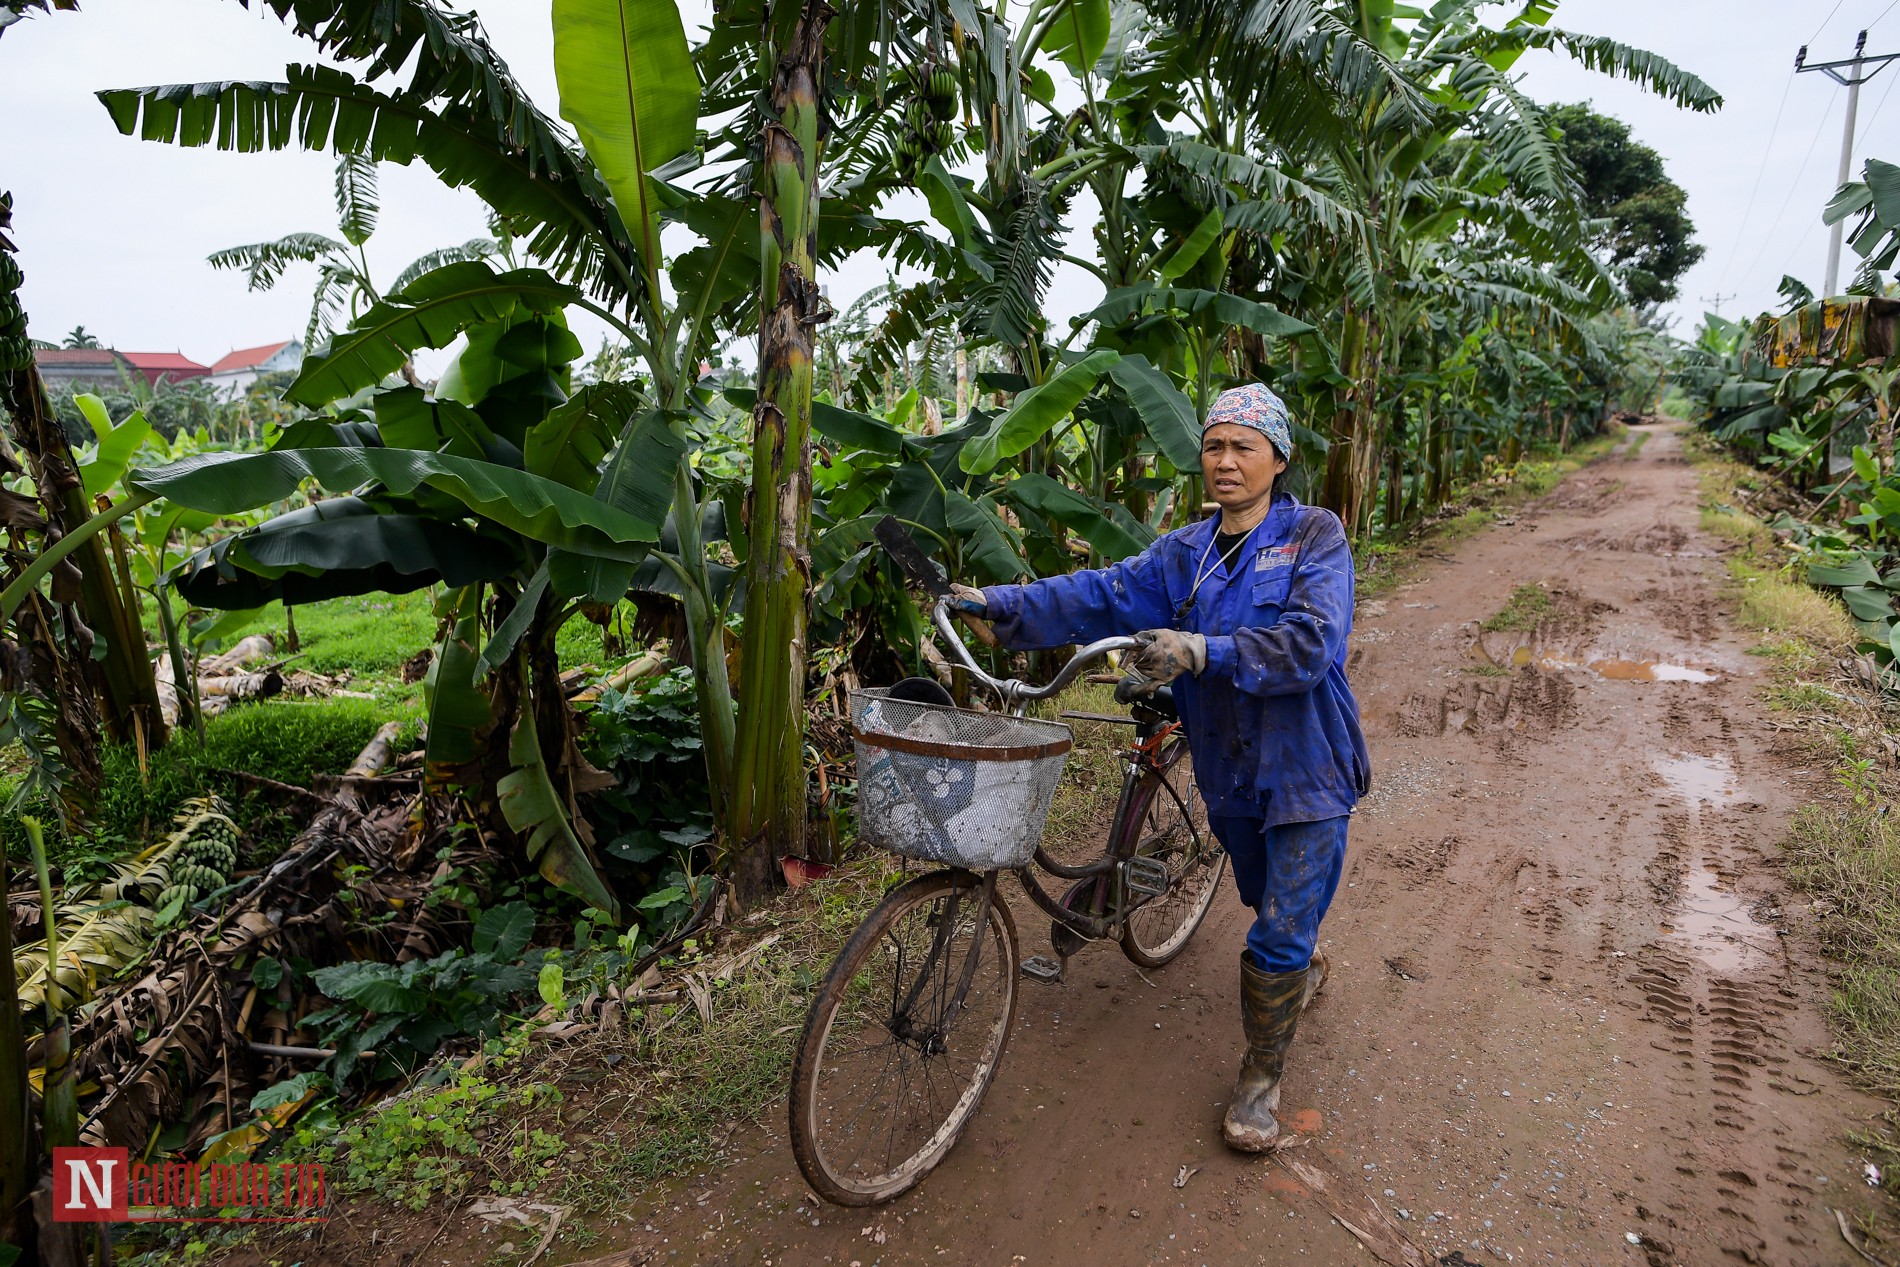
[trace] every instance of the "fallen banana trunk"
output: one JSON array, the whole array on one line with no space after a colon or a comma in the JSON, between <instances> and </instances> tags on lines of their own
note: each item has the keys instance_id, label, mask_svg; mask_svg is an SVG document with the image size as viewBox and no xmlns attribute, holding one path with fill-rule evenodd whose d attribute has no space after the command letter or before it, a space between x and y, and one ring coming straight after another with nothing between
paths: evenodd
<instances>
[{"instance_id":1,"label":"fallen banana trunk","mask_svg":"<svg viewBox=\"0 0 1900 1267\"><path fill-rule=\"evenodd\" d=\"M268 635L258 634L245 637L227 651L200 661L197 671L199 678L229 676L251 665L270 661L275 656L275 648Z\"/></svg>"},{"instance_id":2,"label":"fallen banana trunk","mask_svg":"<svg viewBox=\"0 0 1900 1267\"><path fill-rule=\"evenodd\" d=\"M231 671L212 676L200 673L197 678L197 691L202 712L207 717L216 716L235 702L273 697L284 691L285 679L279 668L272 666L259 671ZM153 661L162 715L168 726L176 725L180 716L180 702L171 659L168 655L161 655Z\"/></svg>"},{"instance_id":3,"label":"fallen banana trunk","mask_svg":"<svg viewBox=\"0 0 1900 1267\"><path fill-rule=\"evenodd\" d=\"M594 701L605 690L623 690L634 682L662 671L672 664L666 645L663 641L639 657L627 663L596 685L568 692L569 696L579 704Z\"/></svg>"},{"instance_id":4,"label":"fallen banana trunk","mask_svg":"<svg viewBox=\"0 0 1900 1267\"><path fill-rule=\"evenodd\" d=\"M403 728L401 723L392 721L383 724L346 772L345 778L371 778L380 773L389 763L392 757L394 743Z\"/></svg>"}]
</instances>

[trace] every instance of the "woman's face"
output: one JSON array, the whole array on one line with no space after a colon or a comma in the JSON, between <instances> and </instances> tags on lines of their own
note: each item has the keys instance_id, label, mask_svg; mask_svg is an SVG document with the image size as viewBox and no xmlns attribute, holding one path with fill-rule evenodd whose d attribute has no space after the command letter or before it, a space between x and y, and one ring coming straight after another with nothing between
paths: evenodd
<instances>
[{"instance_id":1,"label":"woman's face","mask_svg":"<svg viewBox=\"0 0 1900 1267\"><path fill-rule=\"evenodd\" d=\"M1211 428L1203 436L1201 455L1205 485L1210 498L1224 509L1232 510L1250 506L1271 493L1274 479L1288 467L1264 434L1252 428L1224 422Z\"/></svg>"}]
</instances>

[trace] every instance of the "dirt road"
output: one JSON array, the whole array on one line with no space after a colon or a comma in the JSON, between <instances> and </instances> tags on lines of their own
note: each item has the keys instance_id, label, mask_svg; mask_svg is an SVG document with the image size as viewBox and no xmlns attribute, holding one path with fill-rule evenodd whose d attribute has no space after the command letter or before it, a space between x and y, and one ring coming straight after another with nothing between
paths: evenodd
<instances>
[{"instance_id":1,"label":"dirt road","mask_svg":"<svg viewBox=\"0 0 1900 1267\"><path fill-rule=\"evenodd\" d=\"M1854 1261L1829 1209L1853 1213L1873 1199L1843 1138L1876 1108L1817 1057L1829 1041L1820 1009L1826 989L1798 899L1783 890L1769 864L1794 806L1826 791L1825 773L1771 748L1748 638L1727 620L1718 543L1697 531L1696 484L1677 435L1658 430L1634 456L1616 455L1572 477L1554 494L1427 565L1414 582L1362 607L1350 662L1375 760L1375 793L1355 820L1347 881L1321 934L1338 974L1306 1019L1291 1057L1285 1105L1307 1142L1273 1160L1235 1158L1219 1144L1219 1121L1239 1051L1235 961L1247 914L1226 894L1186 955L1146 981L1110 946L1085 950L1060 986L1025 982L1019 1025L997 1084L955 1154L910 1198L871 1212L821 1207L799 1181L777 1117L751 1141L751 1159L682 1188L677 1206L642 1212L628 1262L734 1264L1353 1263L1419 1263L1837 1264ZM1519 597L1524 628L1480 631L1522 585L1547 586L1548 601ZM1026 954L1039 951L1046 921L1021 912Z\"/></svg>"}]
</instances>

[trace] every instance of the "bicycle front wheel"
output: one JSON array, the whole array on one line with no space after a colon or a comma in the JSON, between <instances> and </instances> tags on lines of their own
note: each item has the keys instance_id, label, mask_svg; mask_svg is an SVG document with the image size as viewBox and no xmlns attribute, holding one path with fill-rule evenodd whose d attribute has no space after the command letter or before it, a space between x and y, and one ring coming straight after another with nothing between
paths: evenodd
<instances>
[{"instance_id":1,"label":"bicycle front wheel","mask_svg":"<svg viewBox=\"0 0 1900 1267\"><path fill-rule=\"evenodd\" d=\"M1199 793L1190 758L1185 752L1147 788L1147 799L1136 818L1137 843L1134 852L1165 864L1169 881L1166 893L1149 898L1126 917L1122 941L1125 956L1142 968L1160 968L1180 954L1206 917L1226 871L1228 857L1208 828L1205 806Z\"/></svg>"},{"instance_id":2,"label":"bicycle front wheel","mask_svg":"<svg viewBox=\"0 0 1900 1267\"><path fill-rule=\"evenodd\" d=\"M888 1201L915 1186L949 1153L985 1095L1007 1044L1017 999L1017 943L1013 919L1000 895L994 896L979 928L982 880L969 872L943 871L923 875L894 888L853 935L835 960L811 1008L794 1062L789 1104L793 1153L808 1183L821 1197L838 1204L858 1207Z\"/></svg>"}]
</instances>

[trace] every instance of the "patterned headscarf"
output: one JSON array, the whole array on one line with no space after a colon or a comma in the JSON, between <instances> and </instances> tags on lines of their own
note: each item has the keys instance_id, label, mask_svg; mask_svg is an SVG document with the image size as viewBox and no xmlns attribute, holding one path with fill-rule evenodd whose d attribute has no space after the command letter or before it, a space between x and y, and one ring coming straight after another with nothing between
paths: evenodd
<instances>
[{"instance_id":1,"label":"patterned headscarf","mask_svg":"<svg viewBox=\"0 0 1900 1267\"><path fill-rule=\"evenodd\" d=\"M1290 436L1290 416L1282 399L1264 385L1255 383L1224 391L1210 409L1203 431L1220 424L1234 424L1257 430L1266 436L1283 459L1291 460L1293 454Z\"/></svg>"}]
</instances>

